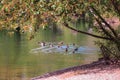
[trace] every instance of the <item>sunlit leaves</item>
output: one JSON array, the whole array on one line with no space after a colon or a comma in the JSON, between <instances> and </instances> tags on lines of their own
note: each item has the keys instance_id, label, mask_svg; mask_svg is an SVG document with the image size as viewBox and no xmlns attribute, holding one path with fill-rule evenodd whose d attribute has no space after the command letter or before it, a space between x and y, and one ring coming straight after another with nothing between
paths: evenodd
<instances>
[{"instance_id":1,"label":"sunlit leaves","mask_svg":"<svg viewBox=\"0 0 120 80\"><path fill-rule=\"evenodd\" d=\"M73 17L81 17L77 15L79 15L83 14L83 12L87 13L88 11L88 6L92 6L91 5L96 7L101 13L105 12L106 10L110 12L109 13L105 13L104 16L108 15L110 14L112 9L111 7L106 7L109 6L110 6L110 4L109 0L1 0L0 7L0 21L4 24L6 23L3 23L9 21L9 23L13 23L18 24L18 23L25 24L27 22L34 23L34 20L39 21L39 18L40 19L42 19L42 21L40 20L41 22L38 23L42 23L47 22L50 22L45 20L50 19L56 22L59 22L61 20L71 20L75 18ZM33 16L32 18L30 17ZM117 4L119 4L118 2ZM38 20L36 20L37 18ZM119 3L119 0L118 1Z\"/></svg>"}]
</instances>

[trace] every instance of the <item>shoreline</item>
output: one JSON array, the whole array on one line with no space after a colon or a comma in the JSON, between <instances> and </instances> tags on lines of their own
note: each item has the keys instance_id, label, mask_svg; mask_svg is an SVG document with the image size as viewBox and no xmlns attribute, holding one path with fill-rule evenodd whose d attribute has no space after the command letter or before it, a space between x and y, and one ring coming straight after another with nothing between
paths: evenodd
<instances>
[{"instance_id":1,"label":"shoreline","mask_svg":"<svg viewBox=\"0 0 120 80\"><path fill-rule=\"evenodd\" d=\"M97 76L99 76L102 75L102 74L108 75L108 78L106 75L106 77L103 75L103 76L104 79L94 79L97 80L119 80L120 78L120 64L109 64L109 65L104 62L106 61L97 61L89 64L88 64L77 66L66 68L61 70L53 71L55 72L50 72L40 76L32 78L31 80L73 80L71 79L76 80L83 80L81 79L86 77L84 76L89 76L88 79L82 79L85 80L91 80L95 78L92 78L94 76L96 78L101 78ZM111 78L113 79L109 79L110 76L113 76L113 74L109 74L114 72L114 76L116 76L118 77L115 77L115 79ZM73 79L76 77L78 79ZM92 79L89 79L90 78Z\"/></svg>"}]
</instances>

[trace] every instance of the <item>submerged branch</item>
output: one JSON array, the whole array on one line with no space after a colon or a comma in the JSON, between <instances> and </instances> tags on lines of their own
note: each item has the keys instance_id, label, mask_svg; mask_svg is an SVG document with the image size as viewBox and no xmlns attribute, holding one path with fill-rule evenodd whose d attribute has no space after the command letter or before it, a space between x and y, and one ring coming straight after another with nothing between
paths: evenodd
<instances>
[{"instance_id":1,"label":"submerged branch","mask_svg":"<svg viewBox=\"0 0 120 80\"><path fill-rule=\"evenodd\" d=\"M97 38L107 40L112 40L112 38L104 37L93 34L89 33L84 31L78 30L69 26L65 21L64 23L65 27L66 27L77 32L87 35Z\"/></svg>"}]
</instances>

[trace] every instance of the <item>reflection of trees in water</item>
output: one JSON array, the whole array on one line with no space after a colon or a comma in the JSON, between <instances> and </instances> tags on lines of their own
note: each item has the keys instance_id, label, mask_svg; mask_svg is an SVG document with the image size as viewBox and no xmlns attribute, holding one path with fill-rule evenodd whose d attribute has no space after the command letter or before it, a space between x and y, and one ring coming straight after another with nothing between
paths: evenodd
<instances>
[{"instance_id":1,"label":"reflection of trees in water","mask_svg":"<svg viewBox=\"0 0 120 80\"><path fill-rule=\"evenodd\" d=\"M12 78L11 74L15 74L14 73L11 69L14 65L15 67L15 65L17 62L20 56L21 45L20 41L21 43L21 37L20 33L14 32L14 36L12 33L12 36L7 34L10 32L6 31L4 31L4 30L0 32L0 38L1 36L0 41L1 42L0 45L1 43L0 48L0 55L4 55L0 57L4 59L4 62L2 62L2 65L4 65L5 74L4 72L3 76L4 74L3 78L10 80L12 79Z\"/></svg>"},{"instance_id":2,"label":"reflection of trees in water","mask_svg":"<svg viewBox=\"0 0 120 80\"><path fill-rule=\"evenodd\" d=\"M51 24L44 30L39 31L41 32L40 35L41 33L40 37L42 40L43 41L48 40L52 41L56 41L57 37L62 35L62 30L61 29L57 24L53 23Z\"/></svg>"},{"instance_id":3,"label":"reflection of trees in water","mask_svg":"<svg viewBox=\"0 0 120 80\"><path fill-rule=\"evenodd\" d=\"M53 35L56 34L54 35L58 34L61 34L62 30L59 28L57 24L53 23L54 24L50 25L50 29L52 30Z\"/></svg>"},{"instance_id":4,"label":"reflection of trees in water","mask_svg":"<svg viewBox=\"0 0 120 80\"><path fill-rule=\"evenodd\" d=\"M15 64L19 58L20 57L21 49L21 34L19 32L15 32L14 39L13 41L15 42L14 45L15 48L13 48L14 50L14 55L13 64Z\"/></svg>"},{"instance_id":5,"label":"reflection of trees in water","mask_svg":"<svg viewBox=\"0 0 120 80\"><path fill-rule=\"evenodd\" d=\"M58 23L59 24L53 23L51 23L46 29L46 30L41 31L42 33L43 34L39 37L42 37L43 40L41 41L45 41L45 39L53 41L56 41L59 35L60 36L67 35L65 37L67 38L71 36L70 34L74 35L74 38L76 36L77 38L78 33L77 32L72 30L69 32L70 31L66 29L62 24ZM71 26L72 26L84 31L88 31L89 27L88 29L88 25L86 22L84 26L81 20L81 22L78 21L74 23L70 22L69 22ZM59 40L62 39L61 37ZM52 39L51 37L52 35Z\"/></svg>"},{"instance_id":6,"label":"reflection of trees in water","mask_svg":"<svg viewBox=\"0 0 120 80\"><path fill-rule=\"evenodd\" d=\"M21 47L20 45L22 44L20 44L21 40L21 34L18 32L14 32L14 35L12 34L14 36L8 35L8 31L2 31L1 33L0 31L1 40L0 38L1 45L3 45L3 48L2 46L3 49L2 48L3 53L4 54L9 55L9 57L13 56L17 59L16 57L19 56L20 51ZM15 59L14 61L16 61ZM10 59L10 61L11 61L11 60Z\"/></svg>"}]
</instances>

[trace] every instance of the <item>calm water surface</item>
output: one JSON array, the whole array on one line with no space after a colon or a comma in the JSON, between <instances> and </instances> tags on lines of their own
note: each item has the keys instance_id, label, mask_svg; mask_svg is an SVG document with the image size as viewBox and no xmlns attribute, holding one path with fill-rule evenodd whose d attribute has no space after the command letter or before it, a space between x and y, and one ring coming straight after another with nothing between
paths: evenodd
<instances>
[{"instance_id":1,"label":"calm water surface","mask_svg":"<svg viewBox=\"0 0 120 80\"><path fill-rule=\"evenodd\" d=\"M48 72L54 71L60 69L66 68L72 66L80 65L84 64L89 63L96 60L98 57L97 51L96 51L92 53L83 53L85 52L78 54L70 54L70 55L65 53L61 54L57 53L48 54L40 53L34 54L36 53L30 53L30 51L31 49L39 47L37 44L38 41L53 42L58 42L62 41L67 44L70 44L75 43L81 46L84 46L91 47L95 48L93 41L94 41L94 38L93 38L79 34L75 32L65 28L61 27L62 28L54 28L50 30L48 29L44 30L40 30L37 34L36 32L35 38L31 40L28 40L29 35L25 34L26 33L19 35L21 34L14 33L16 34L11 35L4 31L1 31L0 34L0 80L30 80L30 78L38 76ZM62 30L60 29L63 28Z\"/></svg>"}]
</instances>

